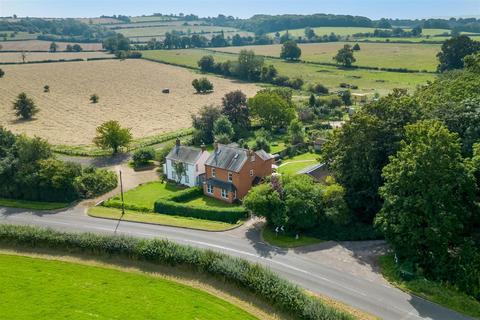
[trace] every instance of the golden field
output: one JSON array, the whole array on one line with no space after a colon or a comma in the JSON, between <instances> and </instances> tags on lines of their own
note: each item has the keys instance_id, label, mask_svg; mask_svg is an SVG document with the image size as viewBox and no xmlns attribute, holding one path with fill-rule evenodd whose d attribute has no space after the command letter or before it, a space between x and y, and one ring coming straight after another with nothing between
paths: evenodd
<instances>
[{"instance_id":1,"label":"golden field","mask_svg":"<svg viewBox=\"0 0 480 320\"><path fill-rule=\"evenodd\" d=\"M76 59L101 58L108 57L112 57L115 55L97 51L95 52L57 52L53 53L47 52L26 52L26 57L25 61L28 62L40 61L49 60L59 60L63 59L67 60ZM21 52L0 52L0 63L9 62L22 62L22 56Z\"/></svg>"},{"instance_id":2,"label":"golden field","mask_svg":"<svg viewBox=\"0 0 480 320\"><path fill-rule=\"evenodd\" d=\"M19 41L0 41L1 51L49 51L51 41L35 40L23 40ZM98 51L103 50L101 43L77 43L82 47L84 51ZM62 42L56 42L58 46L58 51L65 51L68 44L73 45L76 43Z\"/></svg>"},{"instance_id":3,"label":"golden field","mask_svg":"<svg viewBox=\"0 0 480 320\"><path fill-rule=\"evenodd\" d=\"M108 120L117 120L124 126L131 128L134 138L138 138L171 131L191 126L191 115L197 113L202 106L212 104L220 104L222 97L228 92L239 89L249 96L254 95L260 88L254 85L212 76L206 76L214 85L215 90L212 94L200 95L195 93L191 84L192 80L203 76L187 69L143 60L104 60L100 61L17 65L6 65L2 67L6 74L0 81L0 124L17 133L24 133L30 136L39 136L54 144L65 144L72 145L91 144L97 126ZM18 121L13 113L12 103L20 92L26 92L35 102L41 111L30 121ZM95 93L101 98L97 104L90 103L89 96ZM50 93L43 93L44 85L50 85ZM170 94L162 94L162 88L170 88Z\"/></svg>"}]
</instances>

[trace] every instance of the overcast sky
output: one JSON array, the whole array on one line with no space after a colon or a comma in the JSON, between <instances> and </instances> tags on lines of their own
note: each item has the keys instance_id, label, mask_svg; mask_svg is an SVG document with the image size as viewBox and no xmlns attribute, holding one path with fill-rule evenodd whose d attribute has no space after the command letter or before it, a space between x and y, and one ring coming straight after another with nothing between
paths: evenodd
<instances>
[{"instance_id":1,"label":"overcast sky","mask_svg":"<svg viewBox=\"0 0 480 320\"><path fill-rule=\"evenodd\" d=\"M275 14L292 13L307 14L318 13L348 14L365 16L375 19L383 17L398 18L448 17L457 16L480 16L480 0L255 0L238 0L234 1L218 0L175 0L165 1L143 0L0 0L0 16L10 16L15 14L19 16L44 17L89 17L114 14L135 15L150 14L155 12L164 13L192 13L202 16L215 16L220 13L240 17L248 17L257 13Z\"/></svg>"}]
</instances>

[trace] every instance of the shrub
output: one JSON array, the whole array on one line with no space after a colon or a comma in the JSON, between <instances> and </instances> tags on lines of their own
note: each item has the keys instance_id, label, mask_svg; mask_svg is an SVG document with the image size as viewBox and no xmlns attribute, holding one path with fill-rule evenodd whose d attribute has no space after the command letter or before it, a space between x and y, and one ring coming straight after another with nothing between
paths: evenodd
<instances>
[{"instance_id":1,"label":"shrub","mask_svg":"<svg viewBox=\"0 0 480 320\"><path fill-rule=\"evenodd\" d=\"M155 202L154 211L158 213L191 217L208 220L219 221L230 223L235 223L246 217L246 212L242 207L208 208L200 208L196 206L182 203L197 197L203 196L203 190L200 188L191 188L178 192L170 197L160 199Z\"/></svg>"},{"instance_id":2,"label":"shrub","mask_svg":"<svg viewBox=\"0 0 480 320\"><path fill-rule=\"evenodd\" d=\"M271 271L257 264L251 263L243 259L231 257L225 254L208 250L204 250L174 243L167 240L155 239L151 240L137 239L131 237L107 235L98 235L86 233L67 233L27 226L0 225L0 243L7 245L66 251L70 253L78 253L105 256L115 255L131 260L142 261L174 267L181 266L189 268L196 272L201 272L218 278L229 283L245 289L283 311L304 320L342 320L353 319L351 316L336 310L315 298L308 295L300 288L281 278Z\"/></svg>"},{"instance_id":3,"label":"shrub","mask_svg":"<svg viewBox=\"0 0 480 320\"><path fill-rule=\"evenodd\" d=\"M317 84L310 85L309 89L308 89L311 93L318 94L327 94L329 93L329 89L323 85L319 83L315 83Z\"/></svg>"},{"instance_id":4,"label":"shrub","mask_svg":"<svg viewBox=\"0 0 480 320\"><path fill-rule=\"evenodd\" d=\"M146 148L142 148L135 151L132 158L135 167L137 167L148 164L151 161L155 158L155 151L152 147L148 147Z\"/></svg>"},{"instance_id":5,"label":"shrub","mask_svg":"<svg viewBox=\"0 0 480 320\"><path fill-rule=\"evenodd\" d=\"M304 83L303 79L299 78L294 78L292 79L291 79L286 82L286 86L287 86L293 89L298 90L302 87Z\"/></svg>"},{"instance_id":6,"label":"shrub","mask_svg":"<svg viewBox=\"0 0 480 320\"><path fill-rule=\"evenodd\" d=\"M99 96L96 94L92 94L90 97L90 101L95 104L98 103L99 99Z\"/></svg>"},{"instance_id":7,"label":"shrub","mask_svg":"<svg viewBox=\"0 0 480 320\"><path fill-rule=\"evenodd\" d=\"M49 85L45 85L44 87L44 91L45 93L50 92L50 88Z\"/></svg>"},{"instance_id":8,"label":"shrub","mask_svg":"<svg viewBox=\"0 0 480 320\"><path fill-rule=\"evenodd\" d=\"M103 169L97 169L93 167L89 167L83 170L83 174L75 179L74 184L77 191L81 198L91 198L105 193L117 187L117 176L114 172Z\"/></svg>"},{"instance_id":9,"label":"shrub","mask_svg":"<svg viewBox=\"0 0 480 320\"><path fill-rule=\"evenodd\" d=\"M128 58L133 59L138 59L142 58L142 53L138 51L132 51L128 53Z\"/></svg>"},{"instance_id":10,"label":"shrub","mask_svg":"<svg viewBox=\"0 0 480 320\"><path fill-rule=\"evenodd\" d=\"M165 163L165 159L167 155L168 155L175 145L174 141L169 143L166 143L162 148L157 150L155 154L155 160L159 162L161 164Z\"/></svg>"},{"instance_id":11,"label":"shrub","mask_svg":"<svg viewBox=\"0 0 480 320\"><path fill-rule=\"evenodd\" d=\"M194 79L192 82L192 85L195 89L197 93L205 93L213 91L213 84L206 78L202 78L198 79Z\"/></svg>"},{"instance_id":12,"label":"shrub","mask_svg":"<svg viewBox=\"0 0 480 320\"><path fill-rule=\"evenodd\" d=\"M13 105L13 108L15 111L16 116L20 117L24 119L30 119L39 111L33 100L27 97L28 96L24 93L20 93L17 98Z\"/></svg>"}]
</instances>

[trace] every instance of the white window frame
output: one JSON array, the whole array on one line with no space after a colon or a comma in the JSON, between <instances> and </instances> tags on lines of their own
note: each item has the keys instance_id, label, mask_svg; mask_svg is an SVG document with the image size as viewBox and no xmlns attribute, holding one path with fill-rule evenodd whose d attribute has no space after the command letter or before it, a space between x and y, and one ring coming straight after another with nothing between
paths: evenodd
<instances>
[{"instance_id":1,"label":"white window frame","mask_svg":"<svg viewBox=\"0 0 480 320\"><path fill-rule=\"evenodd\" d=\"M222 198L228 199L228 192L227 190L222 188L221 193Z\"/></svg>"},{"instance_id":2,"label":"white window frame","mask_svg":"<svg viewBox=\"0 0 480 320\"><path fill-rule=\"evenodd\" d=\"M209 194L213 194L214 192L213 185L209 184L207 184L207 193Z\"/></svg>"},{"instance_id":3,"label":"white window frame","mask_svg":"<svg viewBox=\"0 0 480 320\"><path fill-rule=\"evenodd\" d=\"M232 182L233 180L233 173L232 172L228 172L228 174L227 178L229 182Z\"/></svg>"},{"instance_id":4,"label":"white window frame","mask_svg":"<svg viewBox=\"0 0 480 320\"><path fill-rule=\"evenodd\" d=\"M216 170L217 169L213 168L212 167L211 172L212 177L216 177Z\"/></svg>"},{"instance_id":5,"label":"white window frame","mask_svg":"<svg viewBox=\"0 0 480 320\"><path fill-rule=\"evenodd\" d=\"M250 171L250 176L253 177L254 175L254 171L252 168Z\"/></svg>"}]
</instances>

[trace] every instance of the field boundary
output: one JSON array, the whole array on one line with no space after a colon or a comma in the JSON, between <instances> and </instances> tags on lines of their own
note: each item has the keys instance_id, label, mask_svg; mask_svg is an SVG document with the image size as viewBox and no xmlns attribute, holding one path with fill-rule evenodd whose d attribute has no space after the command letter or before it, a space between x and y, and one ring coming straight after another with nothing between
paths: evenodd
<instances>
[{"instance_id":1,"label":"field boundary","mask_svg":"<svg viewBox=\"0 0 480 320\"><path fill-rule=\"evenodd\" d=\"M115 57L99 57L97 58L82 58L68 59L48 60L38 60L23 62L0 62L0 65L15 65L34 64L57 63L70 62L85 62L99 60L106 60L119 59Z\"/></svg>"},{"instance_id":2,"label":"field boundary","mask_svg":"<svg viewBox=\"0 0 480 320\"><path fill-rule=\"evenodd\" d=\"M353 65L348 69L361 69L368 70L389 72L400 73L419 73L438 74L438 72L425 70L419 70L404 68L389 68L381 67L361 66ZM337 67L342 68L338 64L325 62L317 62L305 60L299 60L295 62L286 61L279 57L259 54L257 55L265 58L283 61L287 63L300 63L316 65ZM203 48L204 50L209 52L216 53L232 55L238 55L238 53L222 51L209 48Z\"/></svg>"},{"instance_id":3,"label":"field boundary","mask_svg":"<svg viewBox=\"0 0 480 320\"><path fill-rule=\"evenodd\" d=\"M188 128L147 137L140 138L133 141L130 145L125 151L130 152L140 148L151 146L157 144L163 143L179 138L186 137L190 136L193 132L193 128ZM52 149L55 153L67 155L71 156L90 157L95 157L110 156L111 152L108 150L104 150L97 147L93 145L79 145L75 146L63 145L52 145Z\"/></svg>"}]
</instances>

